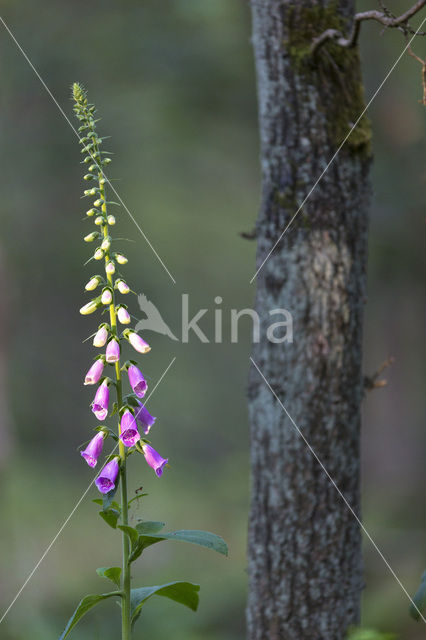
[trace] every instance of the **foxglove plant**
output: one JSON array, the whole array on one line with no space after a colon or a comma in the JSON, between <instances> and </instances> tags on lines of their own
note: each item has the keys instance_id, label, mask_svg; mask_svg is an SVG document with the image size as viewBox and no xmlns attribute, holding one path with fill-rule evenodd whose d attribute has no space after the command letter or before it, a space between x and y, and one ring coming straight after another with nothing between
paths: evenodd
<instances>
[{"instance_id":1,"label":"foxglove plant","mask_svg":"<svg viewBox=\"0 0 426 640\"><path fill-rule=\"evenodd\" d=\"M95 485L103 497L93 501L101 506L100 515L107 524L122 533L122 567L104 567L97 569L98 575L113 582L116 590L98 595L92 594L82 599L67 624L59 640L63 640L90 609L107 598L116 598L120 605L122 621L122 640L130 640L133 627L146 601L154 595L163 596L197 610L199 586L189 582L177 581L158 586L131 588L131 565L141 556L145 549L161 541L174 540L197 544L227 555L227 546L223 539L209 532L194 530L185 530L162 533L164 523L139 520L131 527L129 523L129 509L131 503L146 494L138 494L129 500L127 486L127 462L132 453L140 453L159 478L169 463L152 446L146 438L156 420L141 402L147 391L148 385L136 362L130 359L122 364L122 354L127 342L140 354L148 353L151 346L137 333L127 327L121 334L117 322L126 326L131 320L127 306L116 299L120 295L126 295L132 290L117 271L129 261L121 252L112 251L114 240L110 231L116 222L115 217L109 213L106 186L108 182L104 169L111 161L108 153L100 150L103 140L96 132L95 106L88 102L85 90L78 84L73 84L74 111L80 123L79 131L84 163L89 167L84 179L96 185L84 191L84 197L94 197L93 206L87 210L87 216L93 219L97 229L84 237L85 242L99 242L93 253L93 259L104 262L105 275L93 275L84 287L87 292L101 291L80 309L80 314L89 315L98 311L109 312L109 322L101 322L94 336L93 345L106 351L97 355L84 380L84 385L98 385L92 404L92 412L102 424L96 428L96 433L80 455L92 469L97 465L106 440L110 437L116 444L95 479ZM116 430L105 425L108 415L118 417ZM124 396L123 387L127 376L131 391ZM120 503L113 499L120 484L122 489ZM110 391L115 392L114 403L110 407ZM111 376L104 374L107 367L112 367Z\"/></svg>"}]
</instances>

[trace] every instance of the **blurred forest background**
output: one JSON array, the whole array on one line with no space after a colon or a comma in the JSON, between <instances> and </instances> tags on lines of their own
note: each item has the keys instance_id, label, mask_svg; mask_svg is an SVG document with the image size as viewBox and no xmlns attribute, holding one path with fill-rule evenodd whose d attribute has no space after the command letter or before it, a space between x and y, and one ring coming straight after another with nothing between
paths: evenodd
<instances>
[{"instance_id":1,"label":"blurred forest background","mask_svg":"<svg viewBox=\"0 0 426 640\"><path fill-rule=\"evenodd\" d=\"M180 334L181 293L190 293L190 309L210 308L200 326L212 337L214 296L223 297L224 344L201 344L195 336L185 345L154 333L146 336L154 349L142 360L152 387L175 355L176 361L150 401L149 408L158 418L152 442L173 464L160 480L142 463L131 460L131 487L149 491L141 506L146 519L165 520L170 528L204 528L220 534L230 543L230 559L185 545L155 545L134 568L135 585L158 584L179 578L201 583L201 603L197 614L161 598L146 605L140 637L173 637L177 640L241 640L245 636L246 536L248 505L248 433L245 398L250 340L248 320L237 344L229 344L229 309L251 307L255 291L249 280L254 272L255 244L239 237L254 227L259 199L257 110L249 6L245 0L115 0L20 2L1 0L1 14L71 120L70 83L83 82L101 115L100 134L113 136L104 147L116 153L109 172L118 191L176 279L174 286L125 211L116 209L118 235L133 239L121 245L129 258L128 281L157 305L171 328ZM77 311L87 298L82 289L95 268L84 265L92 247L80 241L91 225L82 221L88 200L81 201L83 168L77 139L5 30L0 24L1 283L0 458L0 610L2 614L94 476L76 451L95 423L88 407L94 391L81 383L95 350L82 340L94 330L96 320L81 317ZM365 371L370 374L391 354L397 361L387 373L389 387L370 393L365 401L363 429L363 513L366 526L411 594L416 590L424 565L424 385L426 361L424 345L424 129L420 65L405 55L369 109L374 131L374 194L371 213L369 291L365 322ZM120 536L101 521L91 500L98 495L93 487L8 615L0 630L4 640L55 640L82 595L108 589L94 568L120 563ZM370 544L366 540L363 624L396 633L403 640L421 640L422 628L408 617L408 600ZM378 24L363 24L361 46L366 94L370 98L406 43L398 31L382 34ZM111 640L119 634L119 613L106 603L88 615L73 634L81 640ZM388 1L396 14L406 8L406 2ZM358 9L376 8L375 0L359 2Z\"/></svg>"}]
</instances>

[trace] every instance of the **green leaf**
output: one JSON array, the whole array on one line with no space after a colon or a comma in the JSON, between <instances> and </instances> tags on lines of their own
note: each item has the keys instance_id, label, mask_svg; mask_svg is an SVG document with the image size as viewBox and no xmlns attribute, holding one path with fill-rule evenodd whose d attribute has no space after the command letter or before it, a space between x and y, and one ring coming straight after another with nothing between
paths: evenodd
<instances>
[{"instance_id":1,"label":"green leaf","mask_svg":"<svg viewBox=\"0 0 426 640\"><path fill-rule=\"evenodd\" d=\"M102 567L96 569L97 574L101 577L103 577L110 580L120 588L120 581L122 569L121 567Z\"/></svg>"},{"instance_id":2,"label":"green leaf","mask_svg":"<svg viewBox=\"0 0 426 640\"><path fill-rule=\"evenodd\" d=\"M416 621L420 620L420 613L423 614L426 609L426 570L422 576L420 585L417 591L413 597L413 601L416 606L411 603L410 610L410 614Z\"/></svg>"},{"instance_id":3,"label":"green leaf","mask_svg":"<svg viewBox=\"0 0 426 640\"><path fill-rule=\"evenodd\" d=\"M116 529L117 525L117 522L120 517L120 513L118 510L110 508L110 509L103 510L99 512L99 514L104 520L108 525L115 529Z\"/></svg>"},{"instance_id":4,"label":"green leaf","mask_svg":"<svg viewBox=\"0 0 426 640\"><path fill-rule=\"evenodd\" d=\"M154 534L159 532L166 524L162 522L152 521L143 521L136 524L136 528L139 534Z\"/></svg>"},{"instance_id":5,"label":"green leaf","mask_svg":"<svg viewBox=\"0 0 426 640\"><path fill-rule=\"evenodd\" d=\"M114 596L118 596L121 597L121 593L116 591L105 594L97 595L93 594L89 595L82 599L71 617L68 622L64 630L59 639L60 640L64 640L70 632L78 622L87 612L101 601Z\"/></svg>"},{"instance_id":6,"label":"green leaf","mask_svg":"<svg viewBox=\"0 0 426 640\"><path fill-rule=\"evenodd\" d=\"M167 597L196 611L198 606L199 598L198 594L200 586L192 583L178 581L158 586L145 587L131 590L131 620L132 622L132 627L140 615L143 604L151 597L155 595Z\"/></svg>"},{"instance_id":7,"label":"green leaf","mask_svg":"<svg viewBox=\"0 0 426 640\"><path fill-rule=\"evenodd\" d=\"M132 527L127 525L119 525L118 528L128 535L129 538L131 542L132 549L135 547L138 542L139 536L138 531Z\"/></svg>"},{"instance_id":8,"label":"green leaf","mask_svg":"<svg viewBox=\"0 0 426 640\"><path fill-rule=\"evenodd\" d=\"M228 555L228 548L226 542L220 537L215 534L209 532L197 530L181 530L162 534L158 534L140 535L137 543L132 550L129 561L132 562L138 558L145 548L164 540L172 540L196 544L216 551L224 555Z\"/></svg>"}]
</instances>

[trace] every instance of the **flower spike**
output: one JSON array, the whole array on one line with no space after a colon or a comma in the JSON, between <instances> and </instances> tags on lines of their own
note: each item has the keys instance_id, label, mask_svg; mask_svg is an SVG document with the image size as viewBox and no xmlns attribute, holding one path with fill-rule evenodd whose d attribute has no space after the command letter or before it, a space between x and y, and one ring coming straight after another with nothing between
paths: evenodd
<instances>
[{"instance_id":1,"label":"flower spike","mask_svg":"<svg viewBox=\"0 0 426 640\"><path fill-rule=\"evenodd\" d=\"M80 123L79 132L84 167L85 197L93 198L93 206L86 211L86 217L94 223L94 229L83 238L87 242L95 242L90 260L103 261L100 275L91 276L84 288L90 292L100 287L100 294L80 309L81 315L88 315L98 311L109 316L107 322L101 322L93 336L93 346L103 349L85 374L84 385L95 385L96 391L91 406L92 411L98 420L103 422L109 415L110 387L116 392L110 415L118 418L116 432L109 426L101 426L80 455L91 468L95 467L101 457L104 440L110 435L117 443L95 480L96 487L104 497L94 501L102 506L100 514L109 525L122 531L123 560L121 575L116 566L98 574L107 577L111 575L119 590L105 595L121 597L122 640L130 640L132 626L140 606L135 604L131 587L131 563L138 557L142 533L136 528L129 526L129 500L127 490L127 464L130 455L136 452L143 454L147 464L153 469L157 477L161 477L168 462L140 435L149 433L156 420L140 400L146 396L148 385L136 362L129 360L122 366L120 362L124 340L128 342L139 353L144 354L150 351L150 347L136 331L126 327L121 335L118 325L131 325L131 316L126 305L120 303L117 297L131 293L131 289L121 275L115 279L116 270L129 261L120 251L112 251L116 241L112 236L112 230L116 222L115 217L108 212L110 202L106 191L109 181L103 170L112 161L102 149L103 139L98 136L96 128L95 106L89 103L84 89L78 84L73 84L74 111ZM61 637L65 636L84 611L88 599L83 599ZM117 503L114 495L121 478L121 504ZM115 379L105 376L105 367L111 365L112 374ZM186 593L189 587L197 587L188 583L175 583L185 585ZM122 387L129 384L132 392L126 392ZM103 598L106 596L90 596L89 598ZM127 376L122 375L122 371L127 371Z\"/></svg>"}]
</instances>

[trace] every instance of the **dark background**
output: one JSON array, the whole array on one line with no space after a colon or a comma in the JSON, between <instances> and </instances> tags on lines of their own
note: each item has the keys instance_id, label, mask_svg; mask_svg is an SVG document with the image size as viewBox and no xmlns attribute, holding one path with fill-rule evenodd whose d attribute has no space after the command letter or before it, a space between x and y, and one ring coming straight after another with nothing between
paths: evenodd
<instances>
[{"instance_id":1,"label":"dark background","mask_svg":"<svg viewBox=\"0 0 426 640\"><path fill-rule=\"evenodd\" d=\"M125 211L116 209L116 235L132 240L121 245L129 260L125 275L134 290L152 299L176 334L180 334L182 293L189 293L191 312L208 307L202 330L212 339L215 295L223 297L224 343L201 344L195 336L185 345L156 334L146 335L154 349L142 361L152 388L174 355L177 359L148 404L158 418L151 441L173 465L159 481L145 465L131 459L131 490L143 485L149 494L136 516L167 521L169 528L204 528L223 535L231 546L229 560L189 545L156 545L134 567L135 586L185 579L201 583L201 603L197 615L163 598L147 604L140 624L140 637L173 637L177 640L242 640L246 591L246 532L249 494L248 432L245 396L250 348L249 324L246 320L238 344L230 344L229 311L252 306L254 295L255 244L238 236L254 227L260 191L255 80L251 48L249 6L241 0L50 1L39 2L3 0L1 14L71 120L70 84L77 80L86 86L102 117L99 132L113 137L104 146L116 154L109 172L119 193L177 281L174 285ZM76 451L94 425L89 406L93 393L81 383L95 350L83 340L96 328L97 319L80 317L78 309L87 299L82 287L96 269L84 265L92 247L80 242L92 224L82 220L87 202L81 200L83 167L76 137L0 23L1 214L0 499L0 617L94 476ZM410 593L416 590L424 565L424 377L425 373L424 330L424 128L420 65L405 55L369 109L374 133L373 201L371 215L369 290L365 321L365 371L370 374L391 354L397 360L387 375L389 387L369 393L364 406L363 439L363 510L365 525ZM96 574L95 567L120 564L120 536L101 521L91 501L98 493L92 488L4 621L0 633L6 640L54 640L82 595L109 589ZM366 540L363 624L398 633L399 639L420 640L422 628L408 617L408 600L370 543ZM379 24L364 24L361 45L367 99L372 95L406 43L399 32L382 33ZM82 640L116 638L119 633L119 610L105 603L88 615L73 634ZM374 0L359 3L359 9L375 8ZM407 7L405 2L392 2L395 13ZM137 300L133 297L133 313L138 316Z\"/></svg>"}]
</instances>

